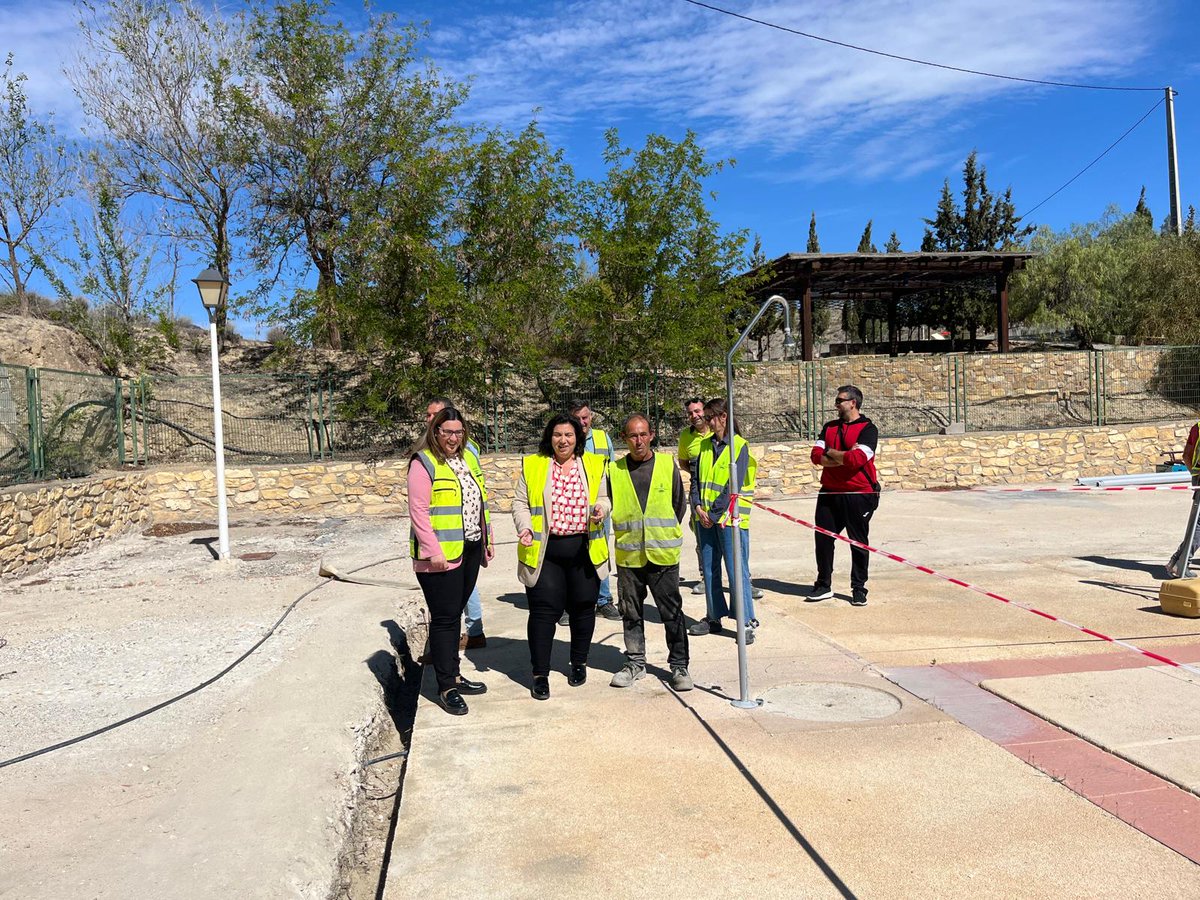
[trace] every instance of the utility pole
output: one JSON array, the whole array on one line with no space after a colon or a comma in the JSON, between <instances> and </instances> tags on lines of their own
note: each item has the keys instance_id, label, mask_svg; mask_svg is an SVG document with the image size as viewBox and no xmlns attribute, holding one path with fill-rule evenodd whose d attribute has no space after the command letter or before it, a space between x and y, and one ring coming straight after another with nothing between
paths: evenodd
<instances>
[{"instance_id":1,"label":"utility pole","mask_svg":"<svg viewBox=\"0 0 1200 900\"><path fill-rule=\"evenodd\" d=\"M1174 234L1182 235L1182 227L1180 195L1178 175L1177 148L1176 144L1173 97L1176 92L1168 85L1165 89L1165 100L1167 135L1170 217L1170 226Z\"/></svg>"}]
</instances>

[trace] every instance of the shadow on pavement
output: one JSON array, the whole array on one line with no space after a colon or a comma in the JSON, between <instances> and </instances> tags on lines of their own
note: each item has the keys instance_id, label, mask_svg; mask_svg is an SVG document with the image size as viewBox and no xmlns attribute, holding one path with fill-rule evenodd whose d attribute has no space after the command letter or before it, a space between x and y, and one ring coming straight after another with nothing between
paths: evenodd
<instances>
[{"instance_id":1,"label":"shadow on pavement","mask_svg":"<svg viewBox=\"0 0 1200 900\"><path fill-rule=\"evenodd\" d=\"M1131 585L1095 580L1085 580L1081 579L1079 583L1084 585L1101 587L1112 591L1129 594L1144 600L1157 596L1158 590L1157 586Z\"/></svg>"},{"instance_id":2,"label":"shadow on pavement","mask_svg":"<svg viewBox=\"0 0 1200 900\"><path fill-rule=\"evenodd\" d=\"M729 759L737 770L825 876L833 887L845 898L857 898L836 872L807 839L748 768L700 714L681 697L673 692L669 692L696 720Z\"/></svg>"},{"instance_id":3,"label":"shadow on pavement","mask_svg":"<svg viewBox=\"0 0 1200 900\"><path fill-rule=\"evenodd\" d=\"M462 657L462 671L470 671L471 666L478 673L494 672L505 676L515 683L527 689L533 687L528 642L521 639L488 636L486 648L469 651ZM624 652L612 646L593 641L589 655L589 677L600 676L606 680L625 664ZM559 627L552 651L552 672L566 678L569 659L569 644L566 627ZM559 683L557 678L552 678L552 691Z\"/></svg>"},{"instance_id":4,"label":"shadow on pavement","mask_svg":"<svg viewBox=\"0 0 1200 900\"><path fill-rule=\"evenodd\" d=\"M1078 560L1118 569L1141 572L1159 577L1165 572L1164 565L1158 562L1150 563L1134 560L1119 559L1093 555L1076 557Z\"/></svg>"}]
</instances>

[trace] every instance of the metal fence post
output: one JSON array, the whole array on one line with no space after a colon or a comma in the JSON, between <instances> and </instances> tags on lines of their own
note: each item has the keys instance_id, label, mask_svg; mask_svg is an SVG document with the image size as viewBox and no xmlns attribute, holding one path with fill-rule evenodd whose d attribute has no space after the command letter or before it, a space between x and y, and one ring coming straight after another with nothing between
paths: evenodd
<instances>
[{"instance_id":1,"label":"metal fence post","mask_svg":"<svg viewBox=\"0 0 1200 900\"><path fill-rule=\"evenodd\" d=\"M126 462L125 451L124 420L124 400L122 383L120 377L114 377L113 381L114 395L114 412L117 458L118 464L123 466Z\"/></svg>"},{"instance_id":2,"label":"metal fence post","mask_svg":"<svg viewBox=\"0 0 1200 900\"><path fill-rule=\"evenodd\" d=\"M132 442L133 464L136 466L139 462L138 429L137 421L138 417L138 409L139 401L137 387L137 382L133 380L127 380L130 395L131 417L131 434Z\"/></svg>"},{"instance_id":3,"label":"metal fence post","mask_svg":"<svg viewBox=\"0 0 1200 900\"><path fill-rule=\"evenodd\" d=\"M306 379L307 387L307 405L306 432L308 447L309 459L315 458L314 453L313 430L314 432L313 411L313 383L311 377Z\"/></svg>"},{"instance_id":4,"label":"metal fence post","mask_svg":"<svg viewBox=\"0 0 1200 900\"><path fill-rule=\"evenodd\" d=\"M30 366L26 371L26 386L27 414L29 433L28 447L30 476L35 479L44 476L45 464L42 442L42 423L39 370Z\"/></svg>"}]
</instances>

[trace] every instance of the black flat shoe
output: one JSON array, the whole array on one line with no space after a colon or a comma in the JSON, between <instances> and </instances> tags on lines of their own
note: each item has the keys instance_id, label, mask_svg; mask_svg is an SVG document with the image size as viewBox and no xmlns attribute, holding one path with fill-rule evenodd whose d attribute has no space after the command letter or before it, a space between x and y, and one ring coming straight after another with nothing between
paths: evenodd
<instances>
[{"instance_id":1,"label":"black flat shoe","mask_svg":"<svg viewBox=\"0 0 1200 900\"><path fill-rule=\"evenodd\" d=\"M462 695L480 695L486 693L488 689L486 683L475 681L471 681L460 676L454 688Z\"/></svg>"},{"instance_id":2,"label":"black flat shoe","mask_svg":"<svg viewBox=\"0 0 1200 900\"><path fill-rule=\"evenodd\" d=\"M468 707L457 689L453 688L445 692L437 694L437 702L448 714L459 716L468 714Z\"/></svg>"},{"instance_id":3,"label":"black flat shoe","mask_svg":"<svg viewBox=\"0 0 1200 900\"><path fill-rule=\"evenodd\" d=\"M587 679L587 668L586 664L570 664L568 680L568 685L573 687L583 685Z\"/></svg>"},{"instance_id":4,"label":"black flat shoe","mask_svg":"<svg viewBox=\"0 0 1200 900\"><path fill-rule=\"evenodd\" d=\"M547 700L550 696L550 690L548 676L534 676L531 691L531 696L537 700Z\"/></svg>"}]
</instances>

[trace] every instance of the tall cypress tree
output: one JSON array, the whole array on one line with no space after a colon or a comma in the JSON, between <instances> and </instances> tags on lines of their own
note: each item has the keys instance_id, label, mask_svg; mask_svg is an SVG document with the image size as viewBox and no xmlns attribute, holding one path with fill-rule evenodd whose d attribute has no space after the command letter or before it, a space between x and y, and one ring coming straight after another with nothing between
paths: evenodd
<instances>
[{"instance_id":1,"label":"tall cypress tree","mask_svg":"<svg viewBox=\"0 0 1200 900\"><path fill-rule=\"evenodd\" d=\"M893 230L890 235L884 249L884 253L897 253L902 252L901 244L896 231Z\"/></svg>"},{"instance_id":2,"label":"tall cypress tree","mask_svg":"<svg viewBox=\"0 0 1200 900\"><path fill-rule=\"evenodd\" d=\"M821 251L817 231L817 226L815 212L814 210L811 215L808 236L806 251L808 253L820 253Z\"/></svg>"},{"instance_id":3,"label":"tall cypress tree","mask_svg":"<svg viewBox=\"0 0 1200 900\"><path fill-rule=\"evenodd\" d=\"M879 253L878 247L873 244L872 235L873 220L868 220L860 239L857 249L858 253Z\"/></svg>"}]
</instances>

